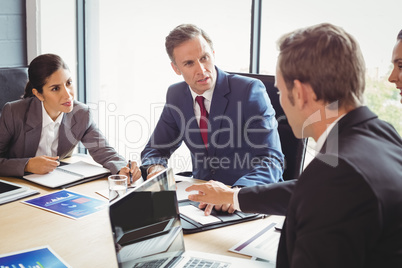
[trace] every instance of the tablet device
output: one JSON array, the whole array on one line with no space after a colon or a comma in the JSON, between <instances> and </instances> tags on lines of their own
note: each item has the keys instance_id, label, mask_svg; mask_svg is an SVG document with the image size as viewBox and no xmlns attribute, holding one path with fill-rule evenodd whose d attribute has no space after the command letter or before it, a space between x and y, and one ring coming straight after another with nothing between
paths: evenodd
<instances>
[{"instance_id":1,"label":"tablet device","mask_svg":"<svg viewBox=\"0 0 402 268\"><path fill-rule=\"evenodd\" d=\"M23 186L17 184L2 180L0 180L0 199L4 197L16 194L27 190L27 188Z\"/></svg>"}]
</instances>

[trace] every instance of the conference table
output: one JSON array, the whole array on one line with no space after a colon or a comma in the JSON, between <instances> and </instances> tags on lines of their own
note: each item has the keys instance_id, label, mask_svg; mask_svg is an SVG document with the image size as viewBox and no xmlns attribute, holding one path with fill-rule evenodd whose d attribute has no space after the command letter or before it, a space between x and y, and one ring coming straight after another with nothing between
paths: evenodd
<instances>
[{"instance_id":1,"label":"conference table","mask_svg":"<svg viewBox=\"0 0 402 268\"><path fill-rule=\"evenodd\" d=\"M0 179L16 183L39 191L39 195L35 195L6 204L0 205L0 255L44 246L48 246L62 259L72 267L105 267L110 268L117 267L113 241L107 208L77 220L31 206L20 202L61 190L46 188L19 178L0 177ZM255 234L256 230L264 228L277 216L270 216L265 218L192 234L185 234L185 245L186 249L243 258L250 258L250 256L238 254L227 250L241 241ZM70 187L68 190L92 197L107 200L96 192L105 192L108 188L107 178L104 178Z\"/></svg>"}]
</instances>

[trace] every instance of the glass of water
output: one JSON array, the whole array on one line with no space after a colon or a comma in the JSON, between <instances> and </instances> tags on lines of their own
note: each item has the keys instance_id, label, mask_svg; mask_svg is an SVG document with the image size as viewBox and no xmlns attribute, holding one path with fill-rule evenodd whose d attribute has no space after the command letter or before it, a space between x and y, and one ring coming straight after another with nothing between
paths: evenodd
<instances>
[{"instance_id":1,"label":"glass of water","mask_svg":"<svg viewBox=\"0 0 402 268\"><path fill-rule=\"evenodd\" d=\"M113 201L113 200L123 196L126 194L128 182L128 177L124 175L112 175L108 177L109 191L109 201Z\"/></svg>"}]
</instances>

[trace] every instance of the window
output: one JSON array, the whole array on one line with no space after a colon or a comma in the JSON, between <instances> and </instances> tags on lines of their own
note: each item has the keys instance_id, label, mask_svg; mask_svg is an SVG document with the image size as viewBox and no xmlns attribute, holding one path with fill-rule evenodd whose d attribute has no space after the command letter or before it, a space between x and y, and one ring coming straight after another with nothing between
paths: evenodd
<instances>
[{"instance_id":1,"label":"window","mask_svg":"<svg viewBox=\"0 0 402 268\"><path fill-rule=\"evenodd\" d=\"M76 6L74 1L68 0L61 0L57 1L49 0L43 0L39 1L26 1L27 15L27 35L28 57L28 64L38 55L46 53L53 53L59 55L68 65L72 74L73 80L77 79L76 71L77 57L76 46L77 42L76 35Z\"/></svg>"},{"instance_id":2,"label":"window","mask_svg":"<svg viewBox=\"0 0 402 268\"><path fill-rule=\"evenodd\" d=\"M260 73L275 74L278 51L276 42L282 34L304 27L324 22L328 22L342 27L356 38L360 45L367 67L365 98L366 105L384 120L391 123L402 135L402 111L400 101L399 91L395 89L395 85L387 81L391 70L391 56L393 47L396 41L396 36L401 28L400 17L389 12L400 5L398 0L382 0L380 5L378 1L355 1L341 0L332 2L315 0L305 0L301 1L291 0L279 1L263 0L262 5L261 60ZM315 142L310 138L309 147ZM307 154L307 160L314 156Z\"/></svg>"},{"instance_id":3,"label":"window","mask_svg":"<svg viewBox=\"0 0 402 268\"><path fill-rule=\"evenodd\" d=\"M235 5L232 0L208 0L201 2L183 0L167 1L163 0L143 1L121 0L87 0L87 42L87 102L93 110L99 126L113 146L124 156L140 162L140 154L153 131L163 107L168 86L183 79L174 73L170 65L170 61L165 51L165 38L173 28L182 23L196 24L208 33L214 43L217 66L223 70L241 72L247 72L249 67L251 6L251 1L236 1ZM187 149L182 145L172 157L169 164L177 172L191 169L191 160Z\"/></svg>"},{"instance_id":4,"label":"window","mask_svg":"<svg viewBox=\"0 0 402 268\"><path fill-rule=\"evenodd\" d=\"M120 0L86 0L86 52L87 102L94 111L94 116L100 128L108 138L110 142L124 157L139 161L141 152L149 138L158 119L164 103L166 91L168 86L183 79L173 72L164 48L164 39L171 29L182 23L193 23L204 29L211 37L214 42L217 66L226 71L241 72L248 72L250 63L251 0L208 0L201 2L185 0L166 1L162 0L142 1ZM276 42L281 35L294 29L324 22L328 22L341 26L355 37L361 46L367 65L367 75L366 104L383 119L393 124L400 134L402 131L402 111L400 107L398 91L387 80L391 66L390 61L392 49L396 39L396 35L400 29L398 17L388 11L399 6L398 0L372 1L348 1L344 0L329 2L314 0L297 1L293 0L278 1L262 0L261 41L260 73L274 74L277 54ZM190 158L184 144L172 157L169 164L177 172L191 169Z\"/></svg>"},{"instance_id":5,"label":"window","mask_svg":"<svg viewBox=\"0 0 402 268\"><path fill-rule=\"evenodd\" d=\"M380 5L374 1L352 1L342 0L331 3L316 0L294 1L276 1L263 0L261 46L261 73L275 74L276 57L278 53L276 43L279 37L284 33L303 27L323 22L329 22L340 26L353 35L359 43L366 61L367 71L366 104L385 120L392 122L399 132L402 133L402 110L400 106L398 92L387 80L391 69L391 53L401 26L397 16L392 16L389 12L390 8L398 6L398 0L384 0Z\"/></svg>"}]
</instances>

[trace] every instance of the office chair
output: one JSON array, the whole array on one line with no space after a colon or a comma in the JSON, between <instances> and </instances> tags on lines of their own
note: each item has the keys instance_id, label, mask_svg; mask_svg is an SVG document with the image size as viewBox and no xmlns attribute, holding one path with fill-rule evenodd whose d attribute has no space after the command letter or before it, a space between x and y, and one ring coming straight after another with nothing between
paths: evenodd
<instances>
[{"instance_id":1,"label":"office chair","mask_svg":"<svg viewBox=\"0 0 402 268\"><path fill-rule=\"evenodd\" d=\"M229 73L260 79L265 86L272 105L276 113L276 118L278 122L278 131L281 143L282 153L284 154L285 166L283 177L284 181L288 180L297 179L303 171L304 162L307 146L307 138L299 139L295 137L282 108L279 101L278 89L275 86L275 77L271 75L267 75L244 73ZM193 172L187 171L178 173L176 174L182 176L191 177Z\"/></svg>"},{"instance_id":2,"label":"office chair","mask_svg":"<svg viewBox=\"0 0 402 268\"><path fill-rule=\"evenodd\" d=\"M295 137L282 108L279 101L278 89L275 86L275 77L271 75L254 74L246 73L230 73L255 78L261 80L265 86L272 105L276 113L276 118L278 122L278 131L281 143L282 153L284 154L285 162L285 167L283 175L283 179L286 180L297 179L303 171L304 162L307 146L307 138L299 139Z\"/></svg>"},{"instance_id":3,"label":"office chair","mask_svg":"<svg viewBox=\"0 0 402 268\"><path fill-rule=\"evenodd\" d=\"M20 99L24 92L25 87L28 80L28 67L14 67L12 68L0 68L0 115L2 110L5 103L16 100Z\"/></svg>"}]
</instances>

